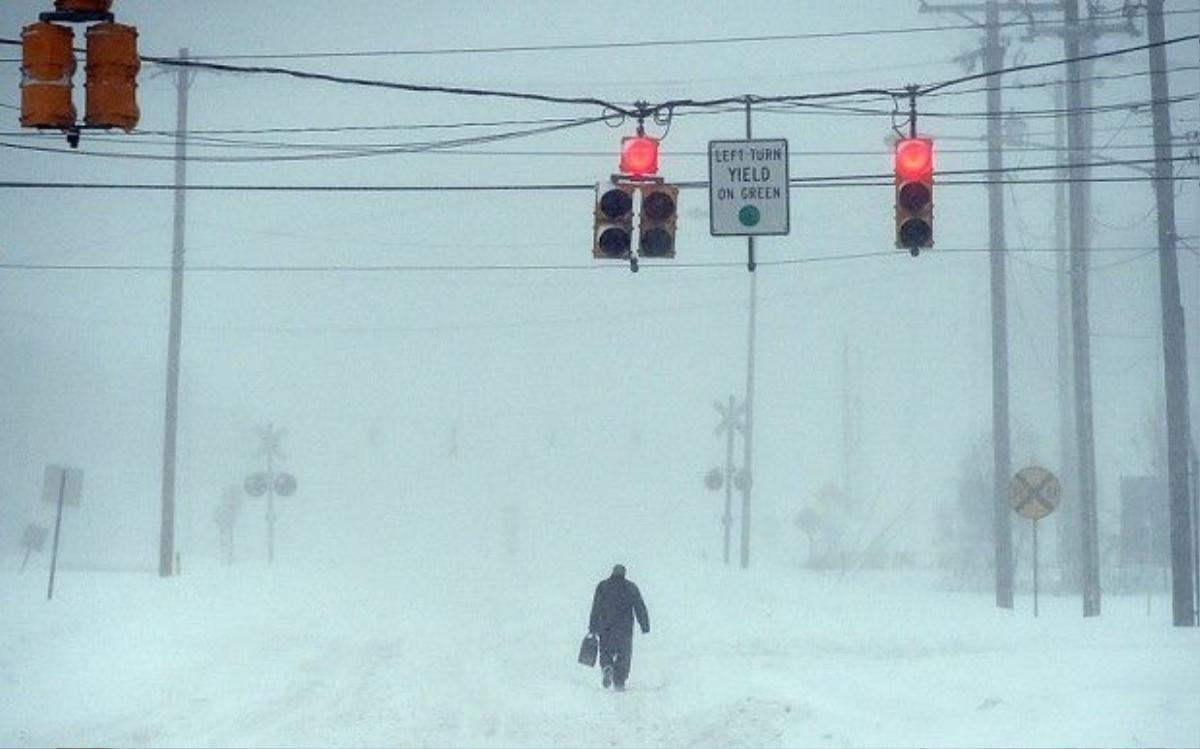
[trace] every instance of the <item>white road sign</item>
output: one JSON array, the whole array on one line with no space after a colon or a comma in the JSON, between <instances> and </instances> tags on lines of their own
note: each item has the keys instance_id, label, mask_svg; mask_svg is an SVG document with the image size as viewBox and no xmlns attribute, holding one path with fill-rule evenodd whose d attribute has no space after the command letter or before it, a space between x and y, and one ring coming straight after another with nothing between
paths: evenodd
<instances>
[{"instance_id":1,"label":"white road sign","mask_svg":"<svg viewBox=\"0 0 1200 749\"><path fill-rule=\"evenodd\" d=\"M709 142L710 235L717 236L785 235L789 233L788 146L786 139L757 139L753 140L718 140Z\"/></svg>"}]
</instances>

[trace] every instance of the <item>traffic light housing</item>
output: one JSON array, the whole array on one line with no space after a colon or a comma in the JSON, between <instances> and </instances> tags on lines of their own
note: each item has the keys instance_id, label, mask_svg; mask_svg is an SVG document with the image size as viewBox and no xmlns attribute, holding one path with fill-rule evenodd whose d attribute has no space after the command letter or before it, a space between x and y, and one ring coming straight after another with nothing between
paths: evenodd
<instances>
[{"instance_id":1,"label":"traffic light housing","mask_svg":"<svg viewBox=\"0 0 1200 749\"><path fill-rule=\"evenodd\" d=\"M118 127L126 131L132 130L138 122L140 114L136 99L137 75L140 68L140 60L137 50L137 31L135 27L116 23L98 23L87 28L87 66L85 123L93 127Z\"/></svg>"},{"instance_id":2,"label":"traffic light housing","mask_svg":"<svg viewBox=\"0 0 1200 749\"><path fill-rule=\"evenodd\" d=\"M25 27L22 32L21 126L26 127L49 128L66 128L75 125L76 111L72 101L72 79L76 65L73 50L74 32L70 27L40 21Z\"/></svg>"},{"instance_id":3,"label":"traffic light housing","mask_svg":"<svg viewBox=\"0 0 1200 749\"><path fill-rule=\"evenodd\" d=\"M895 247L908 249L915 257L920 249L933 246L933 142L930 138L914 138L898 140L895 150Z\"/></svg>"},{"instance_id":4,"label":"traffic light housing","mask_svg":"<svg viewBox=\"0 0 1200 749\"><path fill-rule=\"evenodd\" d=\"M642 257L659 258L675 258L675 238L678 209L678 186L655 183L638 185L641 196L640 204L638 254Z\"/></svg>"},{"instance_id":5,"label":"traffic light housing","mask_svg":"<svg viewBox=\"0 0 1200 749\"><path fill-rule=\"evenodd\" d=\"M625 184L598 183L596 187L594 215L593 244L593 257L600 259L628 259L631 255L632 239L633 187Z\"/></svg>"}]
</instances>

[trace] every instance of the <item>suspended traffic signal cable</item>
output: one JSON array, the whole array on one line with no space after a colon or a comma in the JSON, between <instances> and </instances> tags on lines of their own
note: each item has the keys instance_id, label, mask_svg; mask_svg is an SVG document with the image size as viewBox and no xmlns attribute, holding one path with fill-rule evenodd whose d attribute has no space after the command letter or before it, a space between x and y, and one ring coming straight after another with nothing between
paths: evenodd
<instances>
[{"instance_id":1,"label":"suspended traffic signal cable","mask_svg":"<svg viewBox=\"0 0 1200 749\"><path fill-rule=\"evenodd\" d=\"M0 188L16 189L168 190L207 191L322 192L511 192L534 191L594 191L595 183L506 184L476 185L272 185L268 184L248 185L193 184L178 186L173 184L53 182L9 180L0 182ZM1086 168L1131 167L1157 163L1157 158L1106 160L1070 165L1048 164L989 169L985 168L950 170L939 170L939 176L960 176L1053 171L1065 168L1070 170ZM877 186L892 183L893 175L874 173L843 175L821 175L793 178L788 181L791 187ZM1137 182L1158 180L1152 174L1133 177L1084 177L1017 179L1001 181L1007 184L1051 184L1075 182ZM681 180L673 183L684 189L708 189L708 182L699 180ZM965 185L988 184L985 180L939 180L944 185ZM1170 162L1197 162L1196 155L1171 156ZM0 142L0 147L27 148L31 147ZM60 153L73 153L67 150L50 149Z\"/></svg>"},{"instance_id":2,"label":"suspended traffic signal cable","mask_svg":"<svg viewBox=\"0 0 1200 749\"><path fill-rule=\"evenodd\" d=\"M579 119L533 129L490 134L464 138L385 145L368 148L341 149L335 144L328 145L325 152L319 153L261 156L187 156L182 161L231 163L336 160L437 151L451 151L463 147L511 140L566 130L603 121L603 116ZM20 150L139 160L180 160L175 156L139 153L94 151L80 151L76 148L66 149L32 145L0 142L0 147Z\"/></svg>"},{"instance_id":3,"label":"suspended traffic signal cable","mask_svg":"<svg viewBox=\"0 0 1200 749\"><path fill-rule=\"evenodd\" d=\"M726 105L746 105L793 102L807 102L870 95L898 98L907 96L907 89L869 88L776 96L743 95L701 100L691 99L676 99L653 105L642 102L631 105L624 105L596 97L586 96L569 97L530 92L408 83L325 74L272 66L239 66L188 59L150 56L141 56L142 61L179 68L234 73L276 75L323 82L411 92L506 99L572 105L590 105L631 118L641 120L662 115L670 116L678 108L708 108ZM1165 40L1073 57L1019 65L959 77L928 86L916 88L916 96L923 96L963 83L1011 73L1065 65L1074 62L1101 59L1200 39L1200 35L1193 34ZM21 40L0 39L0 45L21 46Z\"/></svg>"}]
</instances>

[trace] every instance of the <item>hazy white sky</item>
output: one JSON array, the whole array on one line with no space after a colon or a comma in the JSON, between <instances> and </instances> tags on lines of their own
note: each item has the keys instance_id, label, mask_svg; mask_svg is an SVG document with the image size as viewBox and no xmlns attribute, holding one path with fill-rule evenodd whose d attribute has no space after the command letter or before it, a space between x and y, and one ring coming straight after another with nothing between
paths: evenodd
<instances>
[{"instance_id":1,"label":"hazy white sky","mask_svg":"<svg viewBox=\"0 0 1200 749\"><path fill-rule=\"evenodd\" d=\"M490 537L502 506L519 505L551 535L556 524L632 522L631 555L670 545L688 553L719 553L718 499L700 481L724 457L711 402L745 390L748 277L744 262L744 240L709 237L706 192L683 190L676 260L631 273L590 259L591 193L584 191L392 193L189 193L179 452L180 549L214 553L213 506L257 464L252 425L271 420L288 428L286 466L300 478L300 492L280 512L293 548L399 523L429 523ZM962 455L990 429L991 395L987 255L987 230L984 188L946 185L936 191L936 248L919 257L840 258L892 248L891 187L792 190L790 235L760 240L759 260L831 260L760 267L755 444L756 533L764 553L785 558L796 540L791 517L819 486L842 477L842 354L847 345L861 384L860 493L894 511L916 502L921 522L953 498ZM9 545L49 508L36 503L45 462L66 462L86 469L84 505L74 517L80 554L149 561L156 555L169 275L161 271L2 271L0 284L0 542ZM118 20L137 25L144 55L218 55L520 46L874 30L964 24L963 18L917 13L917 2L661 3L622 7L570 2L470 3L160 2L117 0ZM963 74L957 58L978 49L980 33L954 29L925 33L620 49L228 61L394 81L598 97L619 102L801 93L931 83ZM629 121L445 152L297 162L188 163L192 184L365 185L588 184L611 175ZM190 130L423 125L598 115L597 108L408 93L255 75L199 72L189 90ZM1093 373L1101 501L1112 508L1119 475L1151 471L1147 424L1161 391L1157 263L1134 251L1097 255L1092 287ZM0 263L165 266L171 257L172 203L170 192L0 190ZM1009 262L1014 461L1057 465L1054 254L1024 252ZM754 135L790 141L792 176L887 173L891 117L801 110L755 114ZM78 154L2 149L0 180L170 183L171 161L99 157L95 152L170 156L169 137L86 133ZM939 170L981 168L984 100L979 91L929 100L920 131L937 139ZM660 173L670 181L704 180L706 141L744 136L744 115L681 110L664 138ZM1155 238L1149 183L1095 186L1095 246L1150 248ZM1010 248L1053 248L1053 188L1026 184L1005 194ZM294 145L396 144L462 136L462 128L209 136ZM1147 158L1149 113L1125 109L1096 116L1097 142L1107 158ZM61 137L19 134L18 50L0 49L0 145L60 147ZM141 131L175 130L176 76L148 63L140 76ZM207 266L552 265L556 270L333 272L212 272ZM1196 404L1199 276L1195 251L1180 253ZM14 40L48 3L20 1L0 5L0 37ZM1061 58L1061 45L1009 32L1010 61ZM1098 104L1147 100L1145 76L1099 84ZM1197 193L1194 178L1179 185L1179 233L1197 243ZM1052 108L1052 87L1004 91L1006 110ZM1145 52L1099 63L1105 76L1146 70ZM195 141L192 157L270 152ZM1053 144L1054 118L1028 117L1030 141ZM1175 107L1176 132L1197 130L1195 100ZM1196 94L1195 69L1171 76L1172 95ZM1052 164L1053 151L1010 152L1010 164ZM1168 37L1197 32L1194 13L1168 19ZM1195 44L1170 49L1170 65L1195 65ZM1005 80L1035 84L1062 74L1050 68ZM1141 43L1142 37L1107 37L1100 48Z\"/></svg>"}]
</instances>

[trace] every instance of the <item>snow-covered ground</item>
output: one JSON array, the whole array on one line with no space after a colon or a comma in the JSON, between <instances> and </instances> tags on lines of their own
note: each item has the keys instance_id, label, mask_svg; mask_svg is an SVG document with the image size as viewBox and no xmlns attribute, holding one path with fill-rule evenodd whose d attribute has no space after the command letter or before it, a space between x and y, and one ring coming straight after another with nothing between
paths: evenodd
<instances>
[{"instance_id":1,"label":"snow-covered ground","mask_svg":"<svg viewBox=\"0 0 1200 749\"><path fill-rule=\"evenodd\" d=\"M45 568L0 574L0 745L7 746L1006 746L1200 746L1200 630L1172 628L1167 600L1106 595L1102 618L1083 620L1078 599L1043 596L1039 619L1022 596L1015 611L996 610L989 594L947 592L927 573L819 574L776 566L743 573L713 564L629 565L650 609L652 632L635 637L633 671L626 694L605 692L595 671L574 663L594 583L607 571L592 565L395 565L244 564L222 568L198 563L179 577L162 580L151 574L61 570L53 602L45 601Z\"/></svg>"}]
</instances>

